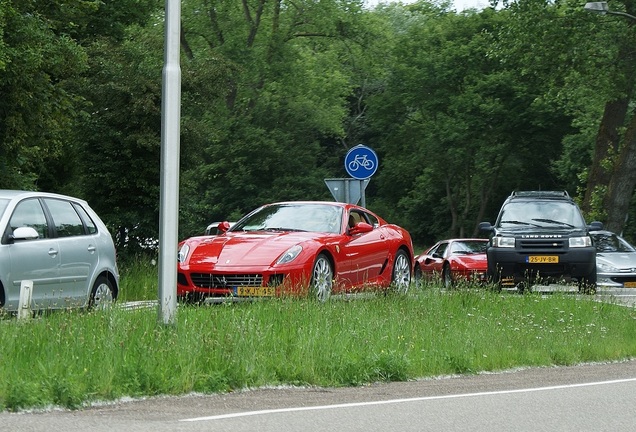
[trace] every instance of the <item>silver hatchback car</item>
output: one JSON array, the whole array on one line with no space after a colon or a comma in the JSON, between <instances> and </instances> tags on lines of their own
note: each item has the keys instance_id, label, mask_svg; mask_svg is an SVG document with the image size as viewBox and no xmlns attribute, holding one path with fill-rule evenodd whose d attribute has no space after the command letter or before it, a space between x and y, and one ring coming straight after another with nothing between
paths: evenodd
<instances>
[{"instance_id":1,"label":"silver hatchback car","mask_svg":"<svg viewBox=\"0 0 636 432\"><path fill-rule=\"evenodd\" d=\"M22 281L32 282L31 297L31 306L33 310L100 307L108 305L116 299L118 294L119 275L116 260L116 252L111 235L103 222L84 200L58 194L9 190L0 190L0 232L2 236L0 244L0 310L17 311L19 303Z\"/></svg>"}]
</instances>

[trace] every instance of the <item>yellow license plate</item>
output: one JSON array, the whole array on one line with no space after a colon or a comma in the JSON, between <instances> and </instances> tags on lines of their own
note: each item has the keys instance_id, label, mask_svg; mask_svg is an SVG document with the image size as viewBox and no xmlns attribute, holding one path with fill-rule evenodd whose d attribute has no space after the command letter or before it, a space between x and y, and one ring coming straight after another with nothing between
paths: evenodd
<instances>
[{"instance_id":1,"label":"yellow license plate","mask_svg":"<svg viewBox=\"0 0 636 432\"><path fill-rule=\"evenodd\" d=\"M275 287L258 287L240 286L236 288L235 294L240 297L270 297L275 295Z\"/></svg>"},{"instance_id":2,"label":"yellow license plate","mask_svg":"<svg viewBox=\"0 0 636 432\"><path fill-rule=\"evenodd\" d=\"M559 261L559 257L557 256L528 256L527 258L527 262L530 263L536 264L553 263L558 263Z\"/></svg>"},{"instance_id":3,"label":"yellow license plate","mask_svg":"<svg viewBox=\"0 0 636 432\"><path fill-rule=\"evenodd\" d=\"M624 285L625 288L636 288L636 282L625 282Z\"/></svg>"}]
</instances>

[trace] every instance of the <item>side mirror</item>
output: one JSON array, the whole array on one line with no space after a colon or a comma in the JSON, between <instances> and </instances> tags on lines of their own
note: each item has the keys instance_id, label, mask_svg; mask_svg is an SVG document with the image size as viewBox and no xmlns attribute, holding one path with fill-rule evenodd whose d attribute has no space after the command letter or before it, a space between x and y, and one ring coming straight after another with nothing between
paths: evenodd
<instances>
[{"instance_id":1,"label":"side mirror","mask_svg":"<svg viewBox=\"0 0 636 432\"><path fill-rule=\"evenodd\" d=\"M363 222L360 222L356 224L355 223L354 227L350 228L349 233L350 235L354 235L363 233L367 233L373 231L373 226L367 223Z\"/></svg>"},{"instance_id":2,"label":"side mirror","mask_svg":"<svg viewBox=\"0 0 636 432\"><path fill-rule=\"evenodd\" d=\"M11 240L33 240L39 238L39 235L35 229L31 227L19 227L14 230L12 235L10 236Z\"/></svg>"},{"instance_id":3,"label":"side mirror","mask_svg":"<svg viewBox=\"0 0 636 432\"><path fill-rule=\"evenodd\" d=\"M217 228L217 229L220 234L222 234L228 231L231 226L229 222L228 221L224 221L220 223L219 224Z\"/></svg>"},{"instance_id":4,"label":"side mirror","mask_svg":"<svg viewBox=\"0 0 636 432\"><path fill-rule=\"evenodd\" d=\"M599 221L594 221L590 223L588 227L590 231L594 231L603 230L603 223Z\"/></svg>"},{"instance_id":5,"label":"side mirror","mask_svg":"<svg viewBox=\"0 0 636 432\"><path fill-rule=\"evenodd\" d=\"M480 222L478 226L480 231L492 232L493 231L493 227L490 222Z\"/></svg>"}]
</instances>

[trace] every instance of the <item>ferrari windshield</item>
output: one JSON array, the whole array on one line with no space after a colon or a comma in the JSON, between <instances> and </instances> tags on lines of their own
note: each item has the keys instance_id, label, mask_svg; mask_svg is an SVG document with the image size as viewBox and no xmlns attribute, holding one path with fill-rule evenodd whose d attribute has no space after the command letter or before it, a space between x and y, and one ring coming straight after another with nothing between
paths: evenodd
<instances>
[{"instance_id":1,"label":"ferrari windshield","mask_svg":"<svg viewBox=\"0 0 636 432\"><path fill-rule=\"evenodd\" d=\"M458 241L453 243L451 247L451 253L458 254L466 254L485 253L488 245L488 241L482 241L468 240L466 241Z\"/></svg>"},{"instance_id":2,"label":"ferrari windshield","mask_svg":"<svg viewBox=\"0 0 636 432\"><path fill-rule=\"evenodd\" d=\"M250 214L233 226L230 231L301 231L335 233L340 233L343 219L343 208L334 205L315 203L282 203L264 206Z\"/></svg>"}]
</instances>

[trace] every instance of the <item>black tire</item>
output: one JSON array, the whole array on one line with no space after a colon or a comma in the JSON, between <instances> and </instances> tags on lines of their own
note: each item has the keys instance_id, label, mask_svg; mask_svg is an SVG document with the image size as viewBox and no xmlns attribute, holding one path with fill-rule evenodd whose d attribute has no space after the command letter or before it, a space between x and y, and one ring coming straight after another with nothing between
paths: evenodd
<instances>
[{"instance_id":1,"label":"black tire","mask_svg":"<svg viewBox=\"0 0 636 432\"><path fill-rule=\"evenodd\" d=\"M116 297L113 284L107 277L102 275L98 277L94 284L89 298L88 309L107 309L115 302Z\"/></svg>"},{"instance_id":2,"label":"black tire","mask_svg":"<svg viewBox=\"0 0 636 432\"><path fill-rule=\"evenodd\" d=\"M312 269L312 274L310 286L310 295L314 297L321 302L326 302L330 297L332 292L334 272L332 264L327 255L322 253L317 256Z\"/></svg>"},{"instance_id":3,"label":"black tire","mask_svg":"<svg viewBox=\"0 0 636 432\"><path fill-rule=\"evenodd\" d=\"M593 271L588 276L584 277L578 279L578 289L579 293L584 294L588 294L592 295L596 293L597 287L597 279L596 266Z\"/></svg>"},{"instance_id":4,"label":"black tire","mask_svg":"<svg viewBox=\"0 0 636 432\"><path fill-rule=\"evenodd\" d=\"M416 266L414 270L414 280L415 286L417 289L421 289L424 285L423 274L419 266Z\"/></svg>"},{"instance_id":5,"label":"black tire","mask_svg":"<svg viewBox=\"0 0 636 432\"><path fill-rule=\"evenodd\" d=\"M501 292L502 290L502 286L500 280L500 275L496 273L492 273L489 269L487 272L487 283L488 283L491 290L495 292Z\"/></svg>"},{"instance_id":6,"label":"black tire","mask_svg":"<svg viewBox=\"0 0 636 432\"><path fill-rule=\"evenodd\" d=\"M408 254L403 250L401 249L397 251L394 262L392 273L391 285L396 293L403 294L407 294L411 281L411 263Z\"/></svg>"},{"instance_id":7,"label":"black tire","mask_svg":"<svg viewBox=\"0 0 636 432\"><path fill-rule=\"evenodd\" d=\"M188 293L182 296L178 297L178 301L179 301L184 304L193 305L199 305L203 303L205 299L204 295L198 292L188 292Z\"/></svg>"},{"instance_id":8,"label":"black tire","mask_svg":"<svg viewBox=\"0 0 636 432\"><path fill-rule=\"evenodd\" d=\"M530 284L528 280L525 280L521 281L516 285L517 291L520 294L526 293L526 292L530 291Z\"/></svg>"},{"instance_id":9,"label":"black tire","mask_svg":"<svg viewBox=\"0 0 636 432\"><path fill-rule=\"evenodd\" d=\"M445 264L442 271L442 282L444 286L445 289L452 289L454 285L454 282L452 276L451 270L449 265Z\"/></svg>"}]
</instances>

